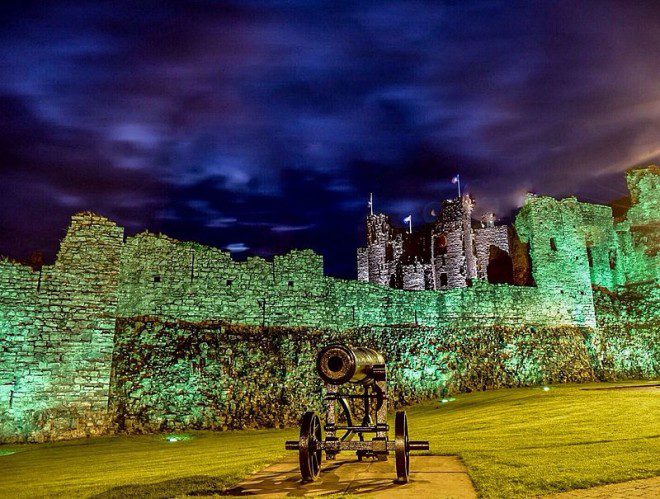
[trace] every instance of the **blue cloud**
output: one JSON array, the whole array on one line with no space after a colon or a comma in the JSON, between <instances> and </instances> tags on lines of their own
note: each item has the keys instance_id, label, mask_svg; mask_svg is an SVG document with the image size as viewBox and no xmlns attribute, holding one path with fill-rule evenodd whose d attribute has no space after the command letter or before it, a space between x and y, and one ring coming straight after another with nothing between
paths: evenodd
<instances>
[{"instance_id":1,"label":"blue cloud","mask_svg":"<svg viewBox=\"0 0 660 499\"><path fill-rule=\"evenodd\" d=\"M82 203L131 227L159 230L222 247L236 240L245 242L245 252L268 255L295 247L311 247L325 254L330 272L344 276L354 275L354 248L364 240L362 224L369 192L374 192L378 209L422 221L433 204L454 194L448 180L459 171L465 187L478 197L478 210L508 215L526 189L556 195L576 194L601 203L625 194L622 169L660 156L660 8L657 3L585 2L572 3L391 1L387 2L160 2L111 4L94 0L86 2L12 3L0 7L4 21L0 30L0 149L0 252L19 257L38 247L53 255L67 217Z\"/></svg>"},{"instance_id":2,"label":"blue cloud","mask_svg":"<svg viewBox=\"0 0 660 499\"><path fill-rule=\"evenodd\" d=\"M227 250L233 253L238 253L248 251L250 248L243 243L233 243L226 246Z\"/></svg>"}]
</instances>

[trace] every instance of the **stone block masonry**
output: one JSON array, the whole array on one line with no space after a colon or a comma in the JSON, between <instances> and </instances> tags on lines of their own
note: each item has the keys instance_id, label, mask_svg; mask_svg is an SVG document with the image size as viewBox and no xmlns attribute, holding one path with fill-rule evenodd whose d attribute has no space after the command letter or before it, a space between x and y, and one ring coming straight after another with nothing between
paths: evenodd
<instances>
[{"instance_id":1,"label":"stone block masonry","mask_svg":"<svg viewBox=\"0 0 660 499\"><path fill-rule=\"evenodd\" d=\"M491 257L492 247L498 248L506 253L510 253L509 242L509 228L506 226L492 226L474 230L475 236L476 262L477 277L483 280L487 280L488 267Z\"/></svg>"},{"instance_id":2,"label":"stone block masonry","mask_svg":"<svg viewBox=\"0 0 660 499\"><path fill-rule=\"evenodd\" d=\"M55 265L44 267L37 272L8 260L0 261L0 438L4 440L40 440L81 436L105 432L108 424L108 395L114 338L118 282L123 229L106 219L90 213L81 213L73 217L68 231L62 243Z\"/></svg>"},{"instance_id":3,"label":"stone block masonry","mask_svg":"<svg viewBox=\"0 0 660 499\"><path fill-rule=\"evenodd\" d=\"M660 373L660 287L650 281L628 286L616 294L604 288L597 288L594 292L598 323L592 334L591 348L595 357L598 376L603 379L617 379L623 377L640 379L657 377Z\"/></svg>"},{"instance_id":4,"label":"stone block masonry","mask_svg":"<svg viewBox=\"0 0 660 499\"><path fill-rule=\"evenodd\" d=\"M621 271L626 282L657 282L660 278L660 215L660 167L652 166L645 169L630 170L626 176L628 187L631 193L631 200L632 204L625 217L615 223L615 229L620 251L622 267Z\"/></svg>"},{"instance_id":5,"label":"stone block masonry","mask_svg":"<svg viewBox=\"0 0 660 499\"><path fill-rule=\"evenodd\" d=\"M168 320L180 319L193 322L216 320L262 326L308 326L340 330L367 325L415 324L437 326L460 322L464 324L540 324L595 325L593 306L586 315L576 304L576 295L584 296L585 308L591 301L591 286L587 281L579 288L560 289L493 285L479 280L472 287L452 289L445 292L426 291L412 292L384 287L375 284L323 277L321 257L308 251L297 251L278 257L271 262L252 257L245 262L234 262L225 252L195 244L178 242L167 237L145 233L128 239L123 250L118 317L158 316Z\"/></svg>"},{"instance_id":6,"label":"stone block masonry","mask_svg":"<svg viewBox=\"0 0 660 499\"><path fill-rule=\"evenodd\" d=\"M536 286L496 285L477 279L468 287L458 287L443 292L399 290L368 282L343 280L324 276L322 258L310 251L295 251L275 258L270 262L260 258L250 258L244 262L234 262L228 253L194 243L179 242L167 236L144 233L127 239L122 249L117 317L156 316L168 320L184 320L192 322L215 320L261 326L303 326L341 330L363 326L410 324L437 327L454 324L473 325L569 325L595 327L596 323L586 243L582 230L576 228L582 221L583 204L571 199L559 202L551 198L531 198L519 215L516 223L524 242L529 241ZM406 276L405 288L418 289L427 269L418 262ZM494 227L492 232L478 239L490 245L504 245L506 233ZM383 262L367 261L369 268L381 268Z\"/></svg>"},{"instance_id":7,"label":"stone block masonry","mask_svg":"<svg viewBox=\"0 0 660 499\"><path fill-rule=\"evenodd\" d=\"M268 261L256 257L238 263L222 250L146 232L123 240L123 229L108 219L91 213L75 214L54 264L37 271L6 259L0 260L0 441L38 441L99 434L115 428L138 431L175 427L231 428L284 425L299 414L302 403L317 403L311 360L318 346L332 339L381 347L390 361L397 402L402 403L437 395L444 390L469 390L534 383L658 376L658 214L657 167L628 174L633 199L627 218L614 220L610 207L531 196L516 217L511 252L533 276L513 279L530 285L493 284L479 278L445 291L395 289L384 285L393 276L409 289L422 289L437 270L420 261L406 261L406 281L389 267L385 251L401 256L404 243L419 243L419 251L432 251L422 240L407 239L360 255L361 275L378 276L377 283L324 277L322 257L308 250L294 251ZM484 274L485 250L505 251L505 229L487 227L476 230L474 258L460 257L464 275ZM377 242L387 235L385 216L373 215L369 237ZM445 222L447 254L454 234L465 238L469 228L463 219L453 230Z\"/></svg>"},{"instance_id":8,"label":"stone block masonry","mask_svg":"<svg viewBox=\"0 0 660 499\"><path fill-rule=\"evenodd\" d=\"M442 209L434 222L418 227L413 231L394 226L387 215L381 213L369 215L366 220L367 232L367 247L357 249L357 268L358 280L405 290L443 290L467 286L471 280L477 277L477 268L471 215L474 206L470 196L443 201Z\"/></svg>"}]
</instances>

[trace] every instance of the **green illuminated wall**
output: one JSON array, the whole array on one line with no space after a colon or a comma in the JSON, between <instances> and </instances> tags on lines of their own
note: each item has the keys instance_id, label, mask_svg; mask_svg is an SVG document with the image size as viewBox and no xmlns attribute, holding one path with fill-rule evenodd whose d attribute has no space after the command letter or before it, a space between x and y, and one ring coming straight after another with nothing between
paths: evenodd
<instances>
[{"instance_id":1,"label":"green illuminated wall","mask_svg":"<svg viewBox=\"0 0 660 499\"><path fill-rule=\"evenodd\" d=\"M594 293L598 324L593 333L592 349L597 361L595 364L599 377L603 379L636 378L652 378L660 376L660 288L656 282L649 281L630 285L616 294L604 289L596 289Z\"/></svg>"},{"instance_id":2,"label":"green illuminated wall","mask_svg":"<svg viewBox=\"0 0 660 499\"><path fill-rule=\"evenodd\" d=\"M108 220L89 213L75 215L63 241L55 265L45 267L39 272L7 260L0 260L0 440L26 439L33 440L81 436L105 431L109 417L107 407L117 303L116 297L123 230Z\"/></svg>"},{"instance_id":3,"label":"green illuminated wall","mask_svg":"<svg viewBox=\"0 0 660 499\"><path fill-rule=\"evenodd\" d=\"M128 239L122 253L121 289L118 315L124 317L154 315L169 320L181 319L186 321L221 320L256 325L309 326L341 330L364 325L414 324L436 326L456 323L482 325L517 325L522 323L556 325L595 325L589 277L578 286L573 284L565 295L560 288L563 282L549 284L547 278L538 288L490 284L484 281L476 281L472 287L439 292L429 291L409 292L363 282L330 278L323 275L321 257L309 251L296 251L276 258L271 262L252 257L245 262L234 262L227 253L192 243L181 243L164 236L145 233Z\"/></svg>"},{"instance_id":4,"label":"green illuminated wall","mask_svg":"<svg viewBox=\"0 0 660 499\"><path fill-rule=\"evenodd\" d=\"M615 224L621 250L625 276L627 282L658 282L660 278L660 211L660 167L653 166L648 168L632 170L627 173L626 177L632 200L632 205L624 219Z\"/></svg>"},{"instance_id":5,"label":"green illuminated wall","mask_svg":"<svg viewBox=\"0 0 660 499\"><path fill-rule=\"evenodd\" d=\"M390 359L402 359L391 372L402 402L434 395L441 389L467 390L554 381L658 376L658 264L659 232L658 167L629 172L627 177L633 203L625 219L614 221L610 207L544 197L530 197L516 217L516 231L529 246L535 287L493 285L479 279L470 287L442 291L406 291L323 276L323 258L310 251L294 251L268 261L255 257L239 263L221 250L144 232L123 242L123 230L113 222L92 213L75 214L54 265L37 272L9 260L0 260L0 440L45 440L105 432L115 413L125 420L119 427L156 427L160 417L184 425L192 421L205 427L236 427L278 424L299 411L290 393L309 385L309 374L301 364L324 339L333 337L376 345L386 351ZM261 401L262 382L266 384L265 395L293 405L259 417L243 400ZM221 348L209 357L211 377L203 376L187 351ZM272 352L289 366L284 370L267 360L267 381L251 378ZM220 339L210 324L229 323L234 333ZM116 371L111 409L107 404L112 368ZM236 396L222 399L226 385ZM135 317L152 317L141 327Z\"/></svg>"}]
</instances>

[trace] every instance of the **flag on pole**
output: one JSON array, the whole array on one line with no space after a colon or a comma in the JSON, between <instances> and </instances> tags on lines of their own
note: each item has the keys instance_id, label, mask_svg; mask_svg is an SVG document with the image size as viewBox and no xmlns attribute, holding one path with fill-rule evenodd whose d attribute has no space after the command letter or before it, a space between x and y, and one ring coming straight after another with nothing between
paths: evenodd
<instances>
[{"instance_id":1,"label":"flag on pole","mask_svg":"<svg viewBox=\"0 0 660 499\"><path fill-rule=\"evenodd\" d=\"M457 174L451 179L452 184L457 184L458 188L458 197L461 198L460 178L460 176L461 175Z\"/></svg>"},{"instance_id":2,"label":"flag on pole","mask_svg":"<svg viewBox=\"0 0 660 499\"><path fill-rule=\"evenodd\" d=\"M409 233L412 233L412 224L411 226L412 219L412 215L408 215L403 221L409 224Z\"/></svg>"}]
</instances>

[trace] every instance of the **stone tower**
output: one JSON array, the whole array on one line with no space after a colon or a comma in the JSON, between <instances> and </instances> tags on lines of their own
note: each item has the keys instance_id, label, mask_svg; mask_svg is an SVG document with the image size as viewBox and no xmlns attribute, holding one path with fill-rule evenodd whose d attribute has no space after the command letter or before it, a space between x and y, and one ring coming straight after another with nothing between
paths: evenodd
<instances>
[{"instance_id":1,"label":"stone tower","mask_svg":"<svg viewBox=\"0 0 660 499\"><path fill-rule=\"evenodd\" d=\"M491 245L508 254L509 248L507 227L491 225L487 227L472 220L474 201L469 195L443 201L441 212L435 221L413 229L412 233L401 227L394 227L387 216L381 213L367 216L367 246L357 250L358 280L408 290L429 290L448 289L468 286L471 280L478 278L487 278L486 271L489 262ZM477 254L477 242L483 251Z\"/></svg>"},{"instance_id":2,"label":"stone tower","mask_svg":"<svg viewBox=\"0 0 660 499\"><path fill-rule=\"evenodd\" d=\"M530 195L516 217L515 227L522 241L529 244L530 257L533 263L532 273L536 285L545 292L553 295L557 307L570 308L567 312L577 320L587 324L595 325L595 316L587 251L586 238L582 228L582 204L572 197L559 201L549 197L538 197Z\"/></svg>"}]
</instances>

